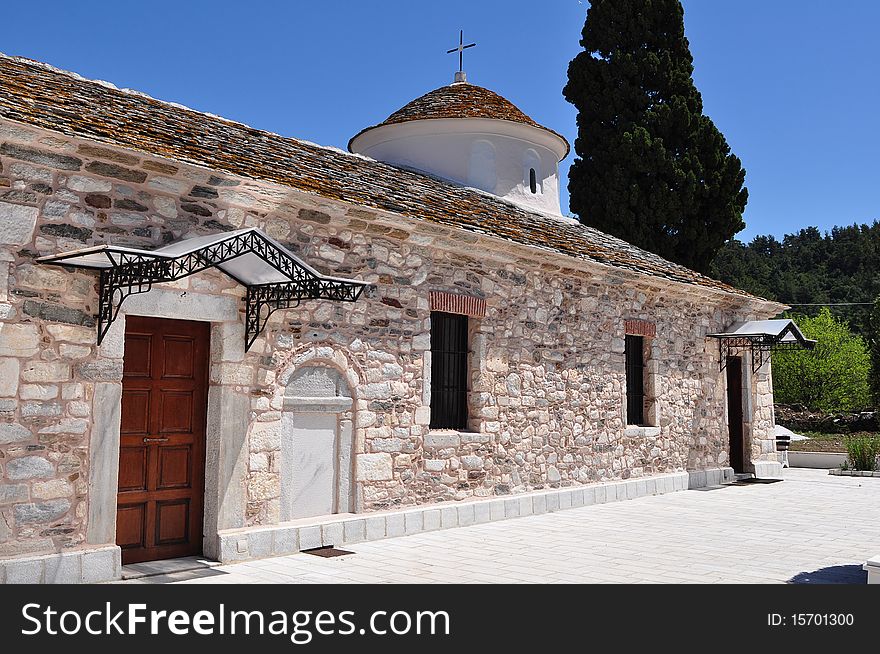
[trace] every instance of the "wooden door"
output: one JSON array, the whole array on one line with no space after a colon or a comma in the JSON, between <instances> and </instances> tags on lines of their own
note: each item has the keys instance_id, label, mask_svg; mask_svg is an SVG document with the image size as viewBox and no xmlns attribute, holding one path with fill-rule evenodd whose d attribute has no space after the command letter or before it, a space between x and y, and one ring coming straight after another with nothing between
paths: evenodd
<instances>
[{"instance_id":1,"label":"wooden door","mask_svg":"<svg viewBox=\"0 0 880 654\"><path fill-rule=\"evenodd\" d=\"M730 465L736 473L744 472L743 414L742 377L742 359L738 357L728 357L726 368L727 374L728 418Z\"/></svg>"},{"instance_id":2,"label":"wooden door","mask_svg":"<svg viewBox=\"0 0 880 654\"><path fill-rule=\"evenodd\" d=\"M209 323L128 316L126 320L116 541L121 548L123 564L201 554L202 534Z\"/></svg>"}]
</instances>

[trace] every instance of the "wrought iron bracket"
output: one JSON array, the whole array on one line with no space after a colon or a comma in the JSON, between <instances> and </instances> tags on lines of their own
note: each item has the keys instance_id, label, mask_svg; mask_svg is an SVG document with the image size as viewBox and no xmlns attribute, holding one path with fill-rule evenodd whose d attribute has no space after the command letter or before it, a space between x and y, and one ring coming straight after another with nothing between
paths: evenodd
<instances>
[{"instance_id":1,"label":"wrought iron bracket","mask_svg":"<svg viewBox=\"0 0 880 654\"><path fill-rule=\"evenodd\" d=\"M108 251L107 255L112 265L99 271L99 299L97 344L101 344L118 314L123 303L129 296L149 292L154 284L172 282L221 264L246 254L253 254L285 276L289 281L266 284L248 284L236 279L246 287L245 336L245 350L249 350L274 311L296 307L302 300L315 299L349 302L356 301L367 285L363 282L322 276L302 263L256 230L250 230L176 256L135 251ZM59 258L55 265L66 265L64 258Z\"/></svg>"}]
</instances>

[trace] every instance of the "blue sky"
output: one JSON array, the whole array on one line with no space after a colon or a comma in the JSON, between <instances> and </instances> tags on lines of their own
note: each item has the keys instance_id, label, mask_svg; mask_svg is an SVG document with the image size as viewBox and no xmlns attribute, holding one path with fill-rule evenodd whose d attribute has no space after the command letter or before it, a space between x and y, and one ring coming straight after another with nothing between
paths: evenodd
<instances>
[{"instance_id":1,"label":"blue sky","mask_svg":"<svg viewBox=\"0 0 880 654\"><path fill-rule=\"evenodd\" d=\"M575 0L447 0L431 3L408 0L315 2L251 0L247 2L156 0L146 3L82 0L5 4L0 51L44 61L54 65L286 135L345 149L349 137L421 94L451 81L458 57L444 52L457 44L459 28L479 46L465 52L465 68L471 81L499 92L539 122L575 141L575 109L562 98L568 62L576 53L588 2ZM768 233L778 236L811 224L823 228L880 218L877 154L880 150L877 27L880 22L880 4L872 0L684 0L686 29L695 61L695 80L703 95L705 107L746 167L750 198L741 239ZM563 177L572 160L563 161Z\"/></svg>"}]
</instances>

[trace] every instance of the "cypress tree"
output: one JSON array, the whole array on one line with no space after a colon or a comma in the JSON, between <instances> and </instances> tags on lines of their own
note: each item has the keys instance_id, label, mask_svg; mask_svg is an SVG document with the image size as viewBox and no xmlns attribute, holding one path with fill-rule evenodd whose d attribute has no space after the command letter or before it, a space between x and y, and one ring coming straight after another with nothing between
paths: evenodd
<instances>
[{"instance_id":1,"label":"cypress tree","mask_svg":"<svg viewBox=\"0 0 880 654\"><path fill-rule=\"evenodd\" d=\"M742 217L748 197L741 161L733 155L723 135L703 112L701 95L692 81L693 61L684 32L684 10L679 0L592 0L581 36L584 50L570 62L564 95L578 110L578 136L575 143L576 158L569 174L570 207L582 222L700 272L706 272L719 248L745 226Z\"/></svg>"}]
</instances>

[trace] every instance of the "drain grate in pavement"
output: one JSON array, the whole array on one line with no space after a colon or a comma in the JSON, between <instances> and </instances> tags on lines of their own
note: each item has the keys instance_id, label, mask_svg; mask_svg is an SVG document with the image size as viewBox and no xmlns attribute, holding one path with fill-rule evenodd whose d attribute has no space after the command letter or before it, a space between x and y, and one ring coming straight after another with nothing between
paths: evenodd
<instances>
[{"instance_id":1,"label":"drain grate in pavement","mask_svg":"<svg viewBox=\"0 0 880 654\"><path fill-rule=\"evenodd\" d=\"M325 546L311 549L302 550L303 553L309 554L326 558L329 558L353 554L355 552L335 548L332 546Z\"/></svg>"},{"instance_id":2,"label":"drain grate in pavement","mask_svg":"<svg viewBox=\"0 0 880 654\"><path fill-rule=\"evenodd\" d=\"M784 481L781 479L753 478L748 478L746 479L739 479L728 484L732 486L737 486L755 484L769 484Z\"/></svg>"}]
</instances>

